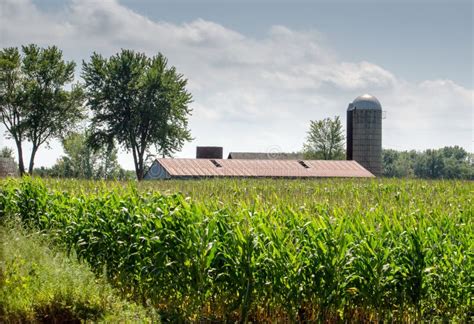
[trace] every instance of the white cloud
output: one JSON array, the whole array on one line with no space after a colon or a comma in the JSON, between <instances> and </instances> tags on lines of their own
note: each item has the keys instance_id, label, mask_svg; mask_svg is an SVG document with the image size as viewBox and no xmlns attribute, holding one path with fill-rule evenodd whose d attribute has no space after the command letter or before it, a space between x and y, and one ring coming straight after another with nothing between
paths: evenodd
<instances>
[{"instance_id":1,"label":"white cloud","mask_svg":"<svg viewBox=\"0 0 474 324\"><path fill-rule=\"evenodd\" d=\"M402 149L419 149L459 144L472 151L472 124L473 90L465 88L449 80L427 80L418 84L405 81L394 73L370 62L342 62L323 36L315 30L299 31L282 26L272 26L265 37L259 39L245 35L210 21L199 19L183 24L149 20L114 1L72 1L61 12L44 12L27 0L3 0L0 9L0 47L37 43L43 46L54 44L63 49L66 57L79 63L94 51L110 56L123 48L131 48L153 55L160 51L189 79L189 89L194 94L193 113L190 123L195 141L187 145L181 156L193 156L195 145L223 145L226 150L263 150L277 146L284 150L294 151L300 149L310 120L339 115L344 119L348 102L360 94L368 92L377 96L387 112L387 118L384 122L384 146ZM52 164L57 156L43 150L38 153L38 164ZM127 167L132 167L131 158L121 156Z\"/></svg>"}]
</instances>

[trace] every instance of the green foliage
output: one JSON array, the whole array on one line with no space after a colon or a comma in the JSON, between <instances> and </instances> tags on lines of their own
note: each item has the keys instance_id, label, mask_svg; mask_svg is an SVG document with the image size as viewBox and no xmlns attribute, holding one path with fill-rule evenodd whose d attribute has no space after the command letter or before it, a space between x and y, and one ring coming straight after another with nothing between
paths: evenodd
<instances>
[{"instance_id":1,"label":"green foliage","mask_svg":"<svg viewBox=\"0 0 474 324\"><path fill-rule=\"evenodd\" d=\"M307 141L304 145L304 153L307 159L338 160L345 159L344 138L341 121L338 115L334 119L328 118L316 121L310 121L310 129L308 132Z\"/></svg>"},{"instance_id":2,"label":"green foliage","mask_svg":"<svg viewBox=\"0 0 474 324\"><path fill-rule=\"evenodd\" d=\"M370 322L394 320L398 322L432 321L468 321L471 312L474 234L472 183L456 181L342 180L297 181L277 180L217 180L152 182L129 184L116 182L48 181L24 179L3 181L0 191L0 216L17 215L28 225L52 233L56 240L88 262L97 273L104 271L111 282L124 293L156 306L165 320L176 321L223 320L232 321L310 321L333 322L346 320Z\"/></svg>"},{"instance_id":3,"label":"green foliage","mask_svg":"<svg viewBox=\"0 0 474 324\"><path fill-rule=\"evenodd\" d=\"M14 153L12 149L8 147L3 147L0 151L0 157L5 158L14 159Z\"/></svg>"},{"instance_id":4,"label":"green foliage","mask_svg":"<svg viewBox=\"0 0 474 324\"><path fill-rule=\"evenodd\" d=\"M384 176L391 177L413 177L429 179L461 179L474 180L474 166L472 156L462 148L457 145L452 147L446 147L436 150L433 149L422 152L410 151L399 152L394 150L383 150L382 154L383 158Z\"/></svg>"},{"instance_id":5,"label":"green foliage","mask_svg":"<svg viewBox=\"0 0 474 324\"><path fill-rule=\"evenodd\" d=\"M7 136L13 138L17 147L19 162L19 171L21 176L25 171L22 150L22 144L26 137L24 128L25 123L26 107L21 103L22 91L22 78L21 67L22 61L21 56L17 48L4 48L0 53L0 114L1 120L6 129Z\"/></svg>"},{"instance_id":6,"label":"green foliage","mask_svg":"<svg viewBox=\"0 0 474 324\"><path fill-rule=\"evenodd\" d=\"M66 90L66 86L73 82L75 63L64 61L60 50L54 46L43 48L31 44L22 47L22 56L17 48L6 48L0 51L0 102L2 122L6 127L8 133L15 141L18 151L20 175L25 172L22 143L27 140L33 145L28 168L30 175L33 171L35 156L40 146L48 143L51 139L60 137L76 126L78 122L84 118L82 105L83 97L83 92L79 84L72 85L70 90Z\"/></svg>"},{"instance_id":7,"label":"green foliage","mask_svg":"<svg viewBox=\"0 0 474 324\"><path fill-rule=\"evenodd\" d=\"M383 175L387 177L396 177L400 178L403 177L414 177L414 172L413 167L415 158L417 153L415 151L407 152L400 152L390 149L383 149L382 153Z\"/></svg>"},{"instance_id":8,"label":"green foliage","mask_svg":"<svg viewBox=\"0 0 474 324\"><path fill-rule=\"evenodd\" d=\"M167 67L167 60L161 53L151 58L147 57L143 54L128 50L123 51L107 59L95 53L91 57L90 62L83 64L83 75L88 97L87 103L93 114L92 121L93 132L89 141L93 147L100 147L115 140L126 149L132 151L137 177L140 181L144 177L145 155L153 146L157 153L163 156L168 156L181 149L184 143L191 139L187 118L191 111L188 106L191 101L191 94L185 90L187 80L172 67Z\"/></svg>"},{"instance_id":9,"label":"green foliage","mask_svg":"<svg viewBox=\"0 0 474 324\"><path fill-rule=\"evenodd\" d=\"M68 257L52 245L48 238L40 233L28 232L12 220L0 227L0 243L1 247L0 262L0 319L1 323L26 322L40 322L46 319L50 322L73 322L78 321L111 322L134 321L138 320L151 323L158 320L151 309L147 310L133 303L123 301L103 278L96 278L87 265L78 263L72 255Z\"/></svg>"},{"instance_id":10,"label":"green foliage","mask_svg":"<svg viewBox=\"0 0 474 324\"><path fill-rule=\"evenodd\" d=\"M112 146L104 147L94 150L87 145L87 133L69 133L62 141L64 151L66 155L59 159L56 164L52 167L51 174L52 176L89 179L117 179L121 174L121 169L117 159L117 149Z\"/></svg>"}]
</instances>

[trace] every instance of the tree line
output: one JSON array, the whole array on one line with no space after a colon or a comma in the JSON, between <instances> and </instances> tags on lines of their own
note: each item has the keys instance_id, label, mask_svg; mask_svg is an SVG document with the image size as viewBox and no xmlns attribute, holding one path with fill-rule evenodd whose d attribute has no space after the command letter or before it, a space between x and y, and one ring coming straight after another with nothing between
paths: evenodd
<instances>
[{"instance_id":1,"label":"tree line","mask_svg":"<svg viewBox=\"0 0 474 324\"><path fill-rule=\"evenodd\" d=\"M6 129L7 137L13 139L17 150L19 174L33 174L35 157L40 147L49 145L52 139L60 139L67 155L59 160L56 167L64 169L62 174L90 177L101 168L103 174L107 175L116 161L117 147L121 147L132 153L137 180L144 179L146 157L152 155L170 156L181 149L185 142L192 139L188 125L188 118L191 112L192 95L186 90L187 80L173 66L169 66L166 57L160 53L150 58L142 53L124 49L107 59L95 52L88 62L82 61L81 82L74 82L75 62L64 60L62 51L55 46L43 48L30 44L19 48L11 47L0 50L0 119ZM28 159L24 159L25 143L31 144L31 153ZM100 166L93 166L99 162Z\"/></svg>"},{"instance_id":2,"label":"tree line","mask_svg":"<svg viewBox=\"0 0 474 324\"><path fill-rule=\"evenodd\" d=\"M474 180L474 155L461 147L457 146L451 146L438 149L430 149L422 151L398 151L391 149L384 149L382 153L383 171L383 175L387 177L437 179L461 179Z\"/></svg>"}]
</instances>

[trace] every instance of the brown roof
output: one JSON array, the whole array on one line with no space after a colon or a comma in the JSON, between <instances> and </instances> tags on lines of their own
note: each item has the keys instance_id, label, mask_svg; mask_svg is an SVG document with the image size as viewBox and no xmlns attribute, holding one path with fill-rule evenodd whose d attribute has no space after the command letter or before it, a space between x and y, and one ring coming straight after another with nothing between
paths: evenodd
<instances>
[{"instance_id":1,"label":"brown roof","mask_svg":"<svg viewBox=\"0 0 474 324\"><path fill-rule=\"evenodd\" d=\"M230 152L227 159L242 159L265 160L293 160L304 159L303 154L301 153L295 153L273 152L269 152L265 153L257 152Z\"/></svg>"},{"instance_id":2,"label":"brown roof","mask_svg":"<svg viewBox=\"0 0 474 324\"><path fill-rule=\"evenodd\" d=\"M203 159L180 159L162 158L156 160L169 174L172 177L284 177L288 178L299 177L373 177L373 174L368 171L355 161L344 161L306 160L302 161L294 160L268 160L218 159L213 160Z\"/></svg>"}]
</instances>

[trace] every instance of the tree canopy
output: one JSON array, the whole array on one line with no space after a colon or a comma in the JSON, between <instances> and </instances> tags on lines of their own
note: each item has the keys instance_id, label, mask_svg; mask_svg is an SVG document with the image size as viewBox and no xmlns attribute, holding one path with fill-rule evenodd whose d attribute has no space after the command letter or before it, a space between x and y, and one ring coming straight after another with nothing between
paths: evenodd
<instances>
[{"instance_id":1,"label":"tree canopy","mask_svg":"<svg viewBox=\"0 0 474 324\"><path fill-rule=\"evenodd\" d=\"M57 162L50 170L44 169L43 172L49 176L71 178L96 179L114 179L123 178L123 174L124 170L121 169L117 159L117 149L112 146L104 146L97 150L92 150L87 144L88 132L80 133L72 132L62 139L63 148L65 155L58 159Z\"/></svg>"},{"instance_id":2,"label":"tree canopy","mask_svg":"<svg viewBox=\"0 0 474 324\"><path fill-rule=\"evenodd\" d=\"M144 54L129 50L122 50L121 52L107 59L96 53L91 56L90 62L84 62L82 75L87 93L87 104L93 113L92 120L92 126L93 132L89 138L89 142L92 147L99 147L107 143L115 141L127 150L132 152L137 179L142 180L144 173L145 153L149 154L153 147L156 153L163 156L169 156L181 149L185 142L192 139L188 127L188 117L192 111L188 105L192 102L192 96L186 89L187 80L172 67L168 67L167 60L161 53L150 58Z\"/></svg>"},{"instance_id":3,"label":"tree canopy","mask_svg":"<svg viewBox=\"0 0 474 324\"><path fill-rule=\"evenodd\" d=\"M0 150L0 157L3 158L8 158L14 160L14 153L12 149L8 147L2 147Z\"/></svg>"},{"instance_id":4,"label":"tree canopy","mask_svg":"<svg viewBox=\"0 0 474 324\"><path fill-rule=\"evenodd\" d=\"M60 137L76 126L78 122L84 118L82 103L83 99L83 91L79 85L71 85L70 89L66 88L74 81L74 73L75 63L63 61L62 51L54 46L43 48L31 44L22 48L22 55L17 48L6 48L0 51L0 115L10 137L14 139L18 151L20 175L25 172L23 156L23 144L26 139L32 146L28 169L29 173L33 172L35 156L40 146L44 144L48 144L51 139Z\"/></svg>"},{"instance_id":5,"label":"tree canopy","mask_svg":"<svg viewBox=\"0 0 474 324\"><path fill-rule=\"evenodd\" d=\"M389 149L385 149L382 154L384 171L383 169L383 175L387 177L413 177L429 179L474 179L474 173L473 156L459 146L453 146L439 149L429 149L421 152L413 151L397 151Z\"/></svg>"},{"instance_id":6,"label":"tree canopy","mask_svg":"<svg viewBox=\"0 0 474 324\"><path fill-rule=\"evenodd\" d=\"M336 160L341 159L345 159L344 138L341 121L338 115L334 119L328 118L322 120L310 121L310 128L307 134L307 139L304 145L304 153L306 158L311 159Z\"/></svg>"},{"instance_id":7,"label":"tree canopy","mask_svg":"<svg viewBox=\"0 0 474 324\"><path fill-rule=\"evenodd\" d=\"M25 123L26 108L21 103L21 94L22 80L21 65L22 63L20 54L17 48L4 48L0 53L0 112L1 120L6 128L7 136L14 140L18 150L19 168L20 175L25 172L22 149L22 144L25 139L25 133L24 129Z\"/></svg>"}]
</instances>

